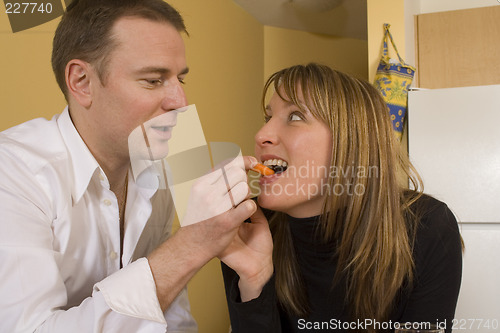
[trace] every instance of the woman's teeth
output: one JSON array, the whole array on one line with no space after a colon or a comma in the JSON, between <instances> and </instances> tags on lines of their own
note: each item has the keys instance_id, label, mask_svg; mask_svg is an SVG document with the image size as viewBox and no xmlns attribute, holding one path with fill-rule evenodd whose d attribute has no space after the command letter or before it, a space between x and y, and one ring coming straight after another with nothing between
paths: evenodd
<instances>
[{"instance_id":1,"label":"woman's teeth","mask_svg":"<svg viewBox=\"0 0 500 333\"><path fill-rule=\"evenodd\" d=\"M268 159L270 160L263 161L263 164L268 167L275 171L275 173L279 173L284 172L287 168L288 164L286 161L279 159Z\"/></svg>"}]
</instances>

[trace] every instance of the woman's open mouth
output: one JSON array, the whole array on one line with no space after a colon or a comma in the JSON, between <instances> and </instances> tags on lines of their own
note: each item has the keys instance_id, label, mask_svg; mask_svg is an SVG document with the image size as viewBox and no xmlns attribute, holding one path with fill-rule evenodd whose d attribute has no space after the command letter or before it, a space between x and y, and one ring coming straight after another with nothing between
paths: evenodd
<instances>
[{"instance_id":1,"label":"woman's open mouth","mask_svg":"<svg viewBox=\"0 0 500 333\"><path fill-rule=\"evenodd\" d=\"M270 160L263 161L262 165L263 164L268 167L274 171L275 171L275 174L278 174L283 172L287 170L288 164L287 162L281 159L268 159Z\"/></svg>"}]
</instances>

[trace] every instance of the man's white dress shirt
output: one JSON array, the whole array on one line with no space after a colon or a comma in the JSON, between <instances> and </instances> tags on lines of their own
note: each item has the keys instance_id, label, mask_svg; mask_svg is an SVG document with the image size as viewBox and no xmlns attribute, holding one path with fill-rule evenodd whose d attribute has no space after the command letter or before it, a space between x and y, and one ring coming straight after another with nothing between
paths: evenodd
<instances>
[{"instance_id":1,"label":"man's white dress shirt","mask_svg":"<svg viewBox=\"0 0 500 333\"><path fill-rule=\"evenodd\" d=\"M181 293L165 313L161 311L152 274L145 256L171 235L174 210L169 191L156 188L144 188L137 185L135 177L129 174L122 262L124 267L120 271L120 238L118 205L116 197L111 190L106 176L76 130L66 107L61 115L56 115L52 120L36 119L17 126L0 133L0 332L75 332L197 332L196 324L191 315L186 290Z\"/></svg>"}]
</instances>

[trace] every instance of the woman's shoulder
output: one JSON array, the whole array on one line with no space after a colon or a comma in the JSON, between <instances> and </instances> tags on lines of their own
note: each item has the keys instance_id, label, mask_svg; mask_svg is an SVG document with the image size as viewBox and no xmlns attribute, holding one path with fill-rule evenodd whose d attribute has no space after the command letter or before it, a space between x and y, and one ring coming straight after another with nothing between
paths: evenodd
<instances>
[{"instance_id":1,"label":"woman's shoulder","mask_svg":"<svg viewBox=\"0 0 500 333\"><path fill-rule=\"evenodd\" d=\"M415 215L420 222L420 224L434 224L440 222L446 224L458 224L455 216L446 203L443 202L434 197L427 194L421 194L416 200L410 207L411 212Z\"/></svg>"},{"instance_id":2,"label":"woman's shoulder","mask_svg":"<svg viewBox=\"0 0 500 333\"><path fill-rule=\"evenodd\" d=\"M423 194L409 207L416 222L416 239L417 243L438 241L439 242L455 242L460 241L460 234L456 217L447 204L427 194Z\"/></svg>"}]
</instances>

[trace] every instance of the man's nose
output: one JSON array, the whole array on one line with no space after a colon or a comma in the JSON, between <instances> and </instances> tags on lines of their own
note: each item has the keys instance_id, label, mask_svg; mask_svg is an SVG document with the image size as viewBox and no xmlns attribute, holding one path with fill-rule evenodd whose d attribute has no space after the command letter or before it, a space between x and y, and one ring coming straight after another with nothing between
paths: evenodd
<instances>
[{"instance_id":1,"label":"man's nose","mask_svg":"<svg viewBox=\"0 0 500 333\"><path fill-rule=\"evenodd\" d=\"M180 82L176 82L171 84L166 91L162 106L166 111L171 111L188 105L188 101L183 87Z\"/></svg>"}]
</instances>

